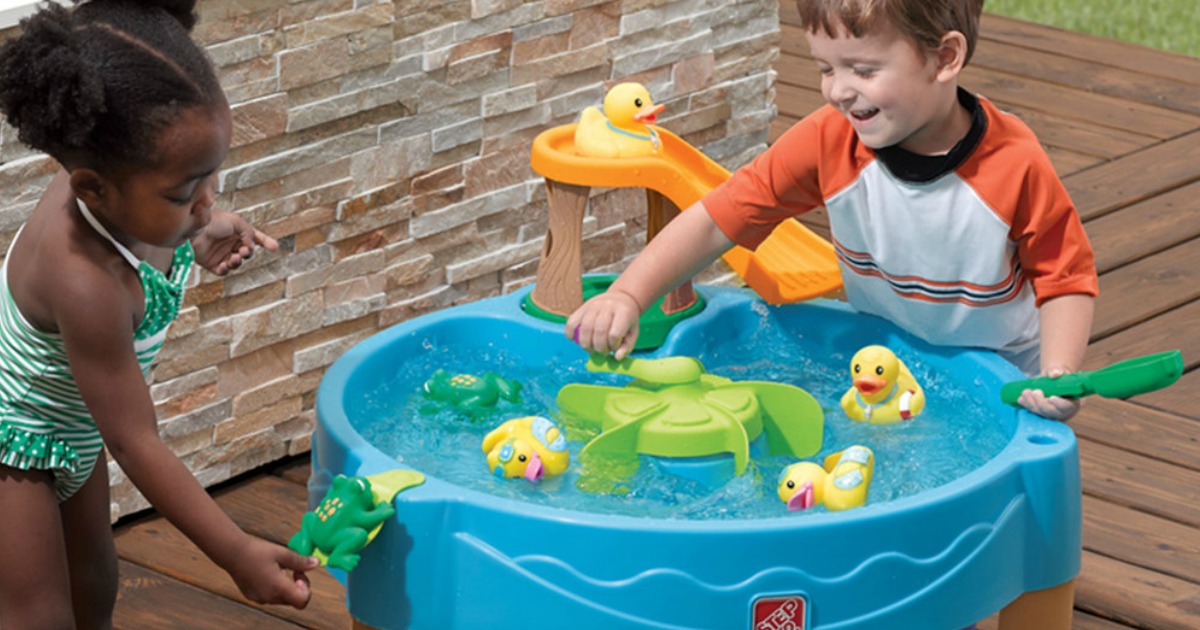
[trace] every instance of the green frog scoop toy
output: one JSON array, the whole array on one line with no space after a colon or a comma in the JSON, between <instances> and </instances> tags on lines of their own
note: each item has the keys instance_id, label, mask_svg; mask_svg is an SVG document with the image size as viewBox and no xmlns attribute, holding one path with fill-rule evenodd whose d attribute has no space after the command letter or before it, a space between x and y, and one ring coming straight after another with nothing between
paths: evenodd
<instances>
[{"instance_id":1,"label":"green frog scoop toy","mask_svg":"<svg viewBox=\"0 0 1200 630\"><path fill-rule=\"evenodd\" d=\"M367 477L336 476L320 505L303 516L300 530L290 539L288 546L297 553L317 557L321 565L352 571L361 559L359 554L378 533L384 524L395 512L392 502L396 494L403 490L423 483L424 477L415 471L398 469Z\"/></svg>"}]
</instances>

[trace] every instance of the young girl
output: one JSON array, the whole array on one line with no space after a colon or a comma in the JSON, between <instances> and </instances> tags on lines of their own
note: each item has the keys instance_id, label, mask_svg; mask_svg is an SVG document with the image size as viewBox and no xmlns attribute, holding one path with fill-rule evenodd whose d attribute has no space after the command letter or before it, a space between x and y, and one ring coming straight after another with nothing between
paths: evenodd
<instances>
[{"instance_id":1,"label":"young girl","mask_svg":"<svg viewBox=\"0 0 1200 630\"><path fill-rule=\"evenodd\" d=\"M151 504L231 576L245 597L256 602L306 606L310 593L304 571L314 569L317 561L242 532L220 509L158 435L155 410L143 377L178 310L193 260L218 275L236 268L259 246L275 251L277 243L232 213L213 209L218 170L231 144L231 112L210 63L190 37L195 0L93 0L70 10L51 3L22 23L23 33L0 48L0 109L25 144L49 154L62 165L10 247L0 277L0 607L0 627L110 628L117 589L117 564L109 517L110 502L105 447Z\"/></svg>"}]
</instances>

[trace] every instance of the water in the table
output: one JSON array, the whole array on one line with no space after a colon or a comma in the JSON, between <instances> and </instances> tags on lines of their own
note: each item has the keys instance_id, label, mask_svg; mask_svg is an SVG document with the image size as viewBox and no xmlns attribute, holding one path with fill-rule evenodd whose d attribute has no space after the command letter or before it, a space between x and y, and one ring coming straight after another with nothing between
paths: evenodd
<instances>
[{"instance_id":1,"label":"water in the table","mask_svg":"<svg viewBox=\"0 0 1200 630\"><path fill-rule=\"evenodd\" d=\"M745 473L716 488L664 472L652 457L639 457L641 465L622 495L597 494L577 489L579 479L578 452L597 430L559 414L554 400L560 388L573 382L623 386L630 378L585 371L585 353L573 347L545 363L532 366L498 343L485 347L424 343L424 351L406 360L394 377L360 401L350 401L348 413L355 428L374 446L421 472L461 486L512 499L582 511L653 518L706 520L789 517L826 512L824 507L789 513L775 492L780 470L798 459L788 456L755 455ZM917 356L901 355L925 390L928 406L916 420L889 425L854 423L843 414L838 401L849 386L849 356L811 356L803 339L765 317L756 331L739 339L715 344L699 356L708 372L735 380L773 381L802 387L819 401L825 413L824 445L814 461L856 443L871 447L877 458L867 507L935 488L960 477L993 458L1009 440L1001 424L974 398L980 390L966 391L960 382L933 371ZM481 447L482 436L505 420L526 415L542 415L556 419L566 429L573 464L566 474L534 484L522 479L498 479L489 473ZM480 374L489 370L524 384L520 403L500 402L494 409L471 417L423 397L422 384L439 368L455 373Z\"/></svg>"}]
</instances>

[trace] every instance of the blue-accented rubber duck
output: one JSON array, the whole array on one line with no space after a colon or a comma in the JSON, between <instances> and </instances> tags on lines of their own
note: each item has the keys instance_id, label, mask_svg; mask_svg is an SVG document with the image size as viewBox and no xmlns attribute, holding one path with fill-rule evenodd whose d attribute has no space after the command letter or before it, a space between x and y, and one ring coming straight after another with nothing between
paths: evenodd
<instances>
[{"instance_id":1,"label":"blue-accented rubber duck","mask_svg":"<svg viewBox=\"0 0 1200 630\"><path fill-rule=\"evenodd\" d=\"M554 422L542 416L527 416L508 420L486 435L482 444L482 450L486 455L489 468L497 477L506 478L523 477L532 482L538 481L544 476L554 476L564 473L570 463L564 434Z\"/></svg>"},{"instance_id":2,"label":"blue-accented rubber duck","mask_svg":"<svg viewBox=\"0 0 1200 630\"><path fill-rule=\"evenodd\" d=\"M860 349L851 360L850 366L853 383L841 399L841 407L852 420L876 424L886 424L913 419L923 410L925 402L923 390L906 366L891 350L883 346L873 345Z\"/></svg>"},{"instance_id":3,"label":"blue-accented rubber duck","mask_svg":"<svg viewBox=\"0 0 1200 630\"><path fill-rule=\"evenodd\" d=\"M862 445L854 445L844 450L830 455L824 461L824 466L808 461L798 462L785 468L781 473L777 491L779 498L786 503L790 511L807 509L822 504L830 511L839 511L862 506L866 503L874 468L874 456L872 450Z\"/></svg>"},{"instance_id":4,"label":"blue-accented rubber duck","mask_svg":"<svg viewBox=\"0 0 1200 630\"><path fill-rule=\"evenodd\" d=\"M575 149L581 156L611 158L645 156L657 153L661 145L658 133L649 125L657 122L657 115L664 109L664 105L655 105L647 89L640 84L627 82L615 85L606 93L602 112L594 106L583 109L574 135Z\"/></svg>"}]
</instances>

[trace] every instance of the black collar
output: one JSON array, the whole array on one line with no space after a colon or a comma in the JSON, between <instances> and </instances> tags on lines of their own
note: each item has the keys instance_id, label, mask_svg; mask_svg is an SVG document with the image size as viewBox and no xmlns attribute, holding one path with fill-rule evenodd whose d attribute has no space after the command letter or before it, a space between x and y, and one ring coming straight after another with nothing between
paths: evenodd
<instances>
[{"instance_id":1,"label":"black collar","mask_svg":"<svg viewBox=\"0 0 1200 630\"><path fill-rule=\"evenodd\" d=\"M954 170L961 165L978 145L987 128L987 119L977 97L959 86L957 94L959 103L971 114L971 125L966 135L946 154L930 156L917 154L895 145L879 149L874 152L891 173L899 179L913 183L928 183Z\"/></svg>"}]
</instances>

